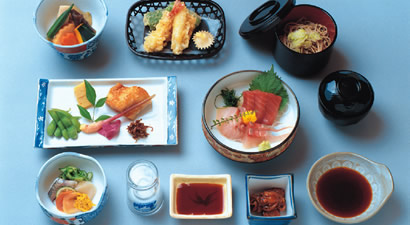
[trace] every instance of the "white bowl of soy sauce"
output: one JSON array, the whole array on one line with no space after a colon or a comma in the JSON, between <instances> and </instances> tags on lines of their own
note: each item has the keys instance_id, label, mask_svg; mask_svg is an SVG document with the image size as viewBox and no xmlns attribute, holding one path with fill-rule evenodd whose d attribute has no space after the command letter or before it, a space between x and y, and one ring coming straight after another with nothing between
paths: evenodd
<instances>
[{"instance_id":1,"label":"white bowl of soy sauce","mask_svg":"<svg viewBox=\"0 0 410 225\"><path fill-rule=\"evenodd\" d=\"M333 221L347 224L360 223L374 216L383 206L392 194L394 187L393 178L387 166L370 160L360 155L349 152L335 152L327 155L317 160L311 168L308 175L306 183L310 199L314 207L324 216Z\"/></svg>"}]
</instances>

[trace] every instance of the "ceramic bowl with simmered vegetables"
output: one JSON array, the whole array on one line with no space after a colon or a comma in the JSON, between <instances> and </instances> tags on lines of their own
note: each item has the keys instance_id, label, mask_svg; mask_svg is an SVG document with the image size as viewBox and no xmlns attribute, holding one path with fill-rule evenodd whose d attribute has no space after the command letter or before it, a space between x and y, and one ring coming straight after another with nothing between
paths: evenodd
<instances>
[{"instance_id":1,"label":"ceramic bowl with simmered vegetables","mask_svg":"<svg viewBox=\"0 0 410 225\"><path fill-rule=\"evenodd\" d=\"M48 160L41 168L38 175L35 188L37 200L43 212L54 221L61 224L84 224L97 216L101 211L104 206L107 199L107 183L104 171L96 159L86 155L71 152L67 152L56 155Z\"/></svg>"},{"instance_id":2,"label":"ceramic bowl with simmered vegetables","mask_svg":"<svg viewBox=\"0 0 410 225\"><path fill-rule=\"evenodd\" d=\"M297 217L294 197L293 176L292 174L284 174L282 175L246 175L245 179L246 185L246 208L247 218L250 225L278 224L283 225L289 224L291 220Z\"/></svg>"},{"instance_id":3,"label":"ceramic bowl with simmered vegetables","mask_svg":"<svg viewBox=\"0 0 410 225\"><path fill-rule=\"evenodd\" d=\"M81 60L91 55L96 49L99 38L105 26L108 15L108 10L103 0L89 0L85 1L75 0L63 0L59 1L49 0L41 0L36 9L34 16L34 24L40 37L66 59L73 60Z\"/></svg>"},{"instance_id":4,"label":"ceramic bowl with simmered vegetables","mask_svg":"<svg viewBox=\"0 0 410 225\"><path fill-rule=\"evenodd\" d=\"M223 77L212 86L206 96L203 105L202 125L205 136L212 147L218 152L229 159L240 162L253 163L266 161L275 158L286 150L292 142L295 136L299 120L299 106L297 98L289 86L274 72L273 67L269 70L264 72L251 70L235 72Z\"/></svg>"}]
</instances>

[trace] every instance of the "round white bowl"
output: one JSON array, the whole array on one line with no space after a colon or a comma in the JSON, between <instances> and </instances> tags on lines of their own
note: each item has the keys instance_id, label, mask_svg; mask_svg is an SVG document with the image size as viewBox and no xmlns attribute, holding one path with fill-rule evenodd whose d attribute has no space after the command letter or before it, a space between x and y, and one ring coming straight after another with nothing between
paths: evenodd
<instances>
[{"instance_id":1,"label":"round white bowl","mask_svg":"<svg viewBox=\"0 0 410 225\"><path fill-rule=\"evenodd\" d=\"M54 221L61 224L84 224L97 216L101 211L107 199L107 182L103 169L96 159L89 156L72 152L67 152L56 155L48 160L41 168L38 174L35 187L37 201L44 213ZM59 168L62 168L68 165L72 165L88 172L92 172L93 174L92 182L96 187L97 191L96 194L92 200L95 205L90 211L71 214L64 213L58 210L55 205L50 199L48 195L49 189L53 182L60 174Z\"/></svg>"},{"instance_id":2,"label":"round white bowl","mask_svg":"<svg viewBox=\"0 0 410 225\"><path fill-rule=\"evenodd\" d=\"M34 24L37 32L42 39L66 59L73 60L82 60L89 56L96 50L98 42L106 23L108 15L108 11L105 2L102 0L89 0L85 1L79 0L61 0L57 1L53 0L41 0L38 5L34 13ZM46 39L46 35L47 31L52 25L56 19L57 13L60 5L71 5L72 3L84 12L90 12L92 16L92 26L96 31L96 35L89 40L83 43L69 46L59 45L53 43Z\"/></svg>"},{"instance_id":3,"label":"round white bowl","mask_svg":"<svg viewBox=\"0 0 410 225\"><path fill-rule=\"evenodd\" d=\"M377 163L357 154L349 152L335 152L322 157L314 163L309 172L306 183L307 188L310 199L315 208L325 217L336 222L350 224L362 222L374 216L383 206L392 194L394 187L393 178L388 168L384 164ZM368 208L361 214L357 216L349 218L338 217L327 212L321 205L318 200L316 192L316 186L319 179L326 171L339 167L346 167L355 170L364 176L372 187L372 199Z\"/></svg>"},{"instance_id":4,"label":"round white bowl","mask_svg":"<svg viewBox=\"0 0 410 225\"><path fill-rule=\"evenodd\" d=\"M223 99L217 96L221 93L222 89L227 88L235 90L238 95L244 91L249 89L249 85L255 77L262 73L262 71L250 70L244 70L231 73L218 80L209 90L203 103L202 120L202 129L207 140L216 151L228 158L235 161L249 163L254 163L266 161L275 158L286 150L292 142L295 136L300 114L299 104L295 94L289 86L284 81L283 83L289 97L289 101L285 110L278 117L276 122L282 124L277 128L288 127L288 129L279 132L278 135L288 134L280 140L271 143L271 148L260 152L257 147L253 148L244 148L242 143L229 139L223 136L214 125L214 121L216 119L216 109L215 105L222 106L223 104Z\"/></svg>"}]
</instances>

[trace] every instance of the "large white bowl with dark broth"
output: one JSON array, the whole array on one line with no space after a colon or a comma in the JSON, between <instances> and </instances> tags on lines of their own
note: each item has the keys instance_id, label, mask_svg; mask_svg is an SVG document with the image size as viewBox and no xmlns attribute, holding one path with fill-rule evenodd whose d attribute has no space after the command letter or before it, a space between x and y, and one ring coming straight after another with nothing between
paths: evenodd
<instances>
[{"instance_id":1,"label":"large white bowl with dark broth","mask_svg":"<svg viewBox=\"0 0 410 225\"><path fill-rule=\"evenodd\" d=\"M259 75L263 71L249 70L242 71L234 72L223 77L216 82L210 89L207 94L203 103L202 122L202 127L205 137L213 148L222 155L232 160L241 162L252 163L267 161L279 155L287 149L294 139L299 120L299 103L294 93L288 85L282 81L289 97L289 101L286 107L278 113L275 123L279 125L274 128L279 128L288 127L288 128L279 132L275 133L275 135L282 135L281 139L275 142L271 142L270 148L259 152L258 147L252 148L244 148L242 143L224 137L218 130L213 121L216 120L216 107L220 107L224 106L223 99L220 95L222 89L226 88L235 90L237 96L241 95L242 92L249 89L249 85L254 78Z\"/></svg>"}]
</instances>

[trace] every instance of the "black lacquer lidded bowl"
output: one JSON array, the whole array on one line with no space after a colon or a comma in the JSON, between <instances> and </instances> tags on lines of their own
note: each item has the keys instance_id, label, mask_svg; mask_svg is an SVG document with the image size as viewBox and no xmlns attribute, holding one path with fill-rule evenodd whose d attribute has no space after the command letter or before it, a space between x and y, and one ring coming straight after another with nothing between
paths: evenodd
<instances>
[{"instance_id":1,"label":"black lacquer lidded bowl","mask_svg":"<svg viewBox=\"0 0 410 225\"><path fill-rule=\"evenodd\" d=\"M295 5L295 0L269 0L256 9L245 19L240 28L239 33L243 38L248 39L256 38L262 35L272 35L267 31L274 31L271 41L274 42L273 52L273 56L281 67L291 74L302 77L310 76L318 72L326 66L329 60L335 42L337 37L337 26L335 21L329 13L323 9L316 6L307 4ZM310 54L297 52L287 47L280 39L284 32L285 25L290 22L298 21L301 17L309 21L326 26L330 41L329 46L321 51Z\"/></svg>"},{"instance_id":2,"label":"black lacquer lidded bowl","mask_svg":"<svg viewBox=\"0 0 410 225\"><path fill-rule=\"evenodd\" d=\"M332 73L325 77L320 84L318 94L319 107L323 115L328 119L339 125L348 125L356 123L366 116L370 110L374 101L374 91L369 81L365 77L358 73L347 70L341 70Z\"/></svg>"}]
</instances>

